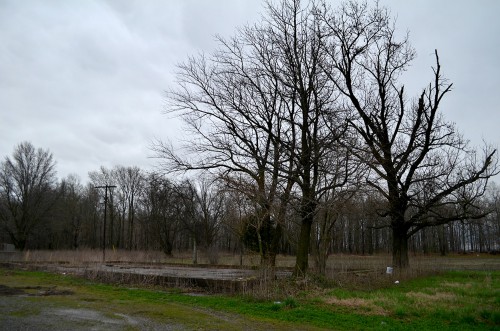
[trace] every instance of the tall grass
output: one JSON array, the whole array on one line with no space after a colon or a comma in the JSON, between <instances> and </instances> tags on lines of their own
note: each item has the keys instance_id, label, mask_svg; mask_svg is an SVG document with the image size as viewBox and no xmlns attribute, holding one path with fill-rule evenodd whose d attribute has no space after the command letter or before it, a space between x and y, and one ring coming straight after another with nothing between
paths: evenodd
<instances>
[{"instance_id":1,"label":"tall grass","mask_svg":"<svg viewBox=\"0 0 500 331\"><path fill-rule=\"evenodd\" d=\"M478 254L460 255L456 254L443 257L438 255L415 255L411 257L410 262L413 272L425 271L468 270L500 270L500 256L484 254ZM5 254L0 254L0 260L6 261L45 262L70 264L103 263L103 252L99 249L80 249L78 250L34 250ZM325 276L331 278L336 275L344 273L361 273L365 272L384 273L387 266L391 266L391 256L387 254L365 255L331 254L328 260ZM105 253L105 260L109 263L131 263L162 264L166 263L177 264L192 264L192 255L190 251L177 251L170 257L159 251L151 251L112 249L107 249ZM212 265L215 261L218 265L236 267L240 266L240 255L223 252L218 252L216 261L211 252L199 252L198 257L198 264ZM277 268L292 268L295 263L295 257L288 255L278 255L276 262ZM242 267L258 267L260 262L259 254L243 254ZM310 268L314 269L311 257Z\"/></svg>"},{"instance_id":2,"label":"tall grass","mask_svg":"<svg viewBox=\"0 0 500 331\"><path fill-rule=\"evenodd\" d=\"M76 250L26 250L26 251L0 255L0 260L32 262L37 263L44 262L74 264L91 263L103 263L103 254L106 263L139 263L156 264L160 263L183 264L192 264L192 255L190 251L177 252L170 256L165 255L162 251L158 251L111 249L106 249L105 254L99 249L80 249ZM198 253L198 264L207 265L213 264L216 262L220 265L235 266L239 266L240 262L239 255L224 253L219 253L216 261L214 261L213 252L202 253ZM243 256L243 266L258 266L261 258L256 254L247 254Z\"/></svg>"}]
</instances>

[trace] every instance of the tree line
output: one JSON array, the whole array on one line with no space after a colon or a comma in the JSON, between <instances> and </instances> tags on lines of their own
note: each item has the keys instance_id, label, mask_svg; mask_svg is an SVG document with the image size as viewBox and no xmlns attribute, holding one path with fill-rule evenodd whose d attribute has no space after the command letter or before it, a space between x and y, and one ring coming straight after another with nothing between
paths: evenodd
<instances>
[{"instance_id":1,"label":"tree line","mask_svg":"<svg viewBox=\"0 0 500 331\"><path fill-rule=\"evenodd\" d=\"M191 57L179 65L176 83L167 92L166 112L183 118L189 138L180 148L170 142L158 141L153 148L162 166L162 173L145 173L133 168L101 169L90 174L92 186L117 185L110 197L110 226L108 238L101 238L106 245L129 248L161 248L168 254L174 248L201 247L209 252L213 249L237 250L252 249L260 253L262 265L274 266L276 254L286 252L296 255L295 276L305 275L309 265L309 254L313 253L318 270L324 270L328 253L345 251L368 254L378 251L391 251L395 267L408 267L410 251L446 251L497 250L498 225L493 189L488 190L488 180L498 173L496 150L486 145L481 150L471 147L452 123L446 120L442 103L452 90L452 85L444 76L437 50L429 82L414 96L409 96L401 79L416 55L407 34L399 34L387 8L349 0L334 8L324 1L283 0L267 3L260 22L242 27L230 38L219 38L215 52ZM82 235L95 244L99 242L98 221L99 201L90 186L82 190L94 194L93 230ZM10 189L3 189L6 205L12 207ZM24 214L11 213L7 221L22 219ZM176 174L189 174L191 179L172 180ZM72 186L70 180L58 190Z\"/></svg>"},{"instance_id":2,"label":"tree line","mask_svg":"<svg viewBox=\"0 0 500 331\"><path fill-rule=\"evenodd\" d=\"M300 237L301 220L299 195L292 195L286 206L286 215L278 230L276 226L265 224L255 215L256 203L233 187L207 176L175 180L157 172L149 172L134 166L119 166L109 169L103 167L89 173L89 182L84 184L73 174L61 180L56 179L55 161L49 150L36 149L30 142L23 142L16 147L12 156L4 159L0 174L0 241L14 244L19 249L102 249L104 244L107 249L160 250L169 256L177 252L193 251L193 263L197 263L197 252L202 251L213 264L218 262L219 253L244 254L250 252L259 253L266 264L271 244L276 253L295 255ZM312 226L310 251L315 269L320 272L325 273L328 255L334 253L359 254L391 253L391 232L384 226L387 216L378 215L379 206L384 203L383 196L359 190L340 200L326 200L319 208ZM500 187L492 184L478 203L485 216L477 219L473 218L425 228L409 240L410 252L425 254L436 253L498 252L500 246ZM104 191L96 187L104 185L117 186L110 190L106 210L104 204ZM105 209L107 213L106 232L103 223Z\"/></svg>"}]
</instances>

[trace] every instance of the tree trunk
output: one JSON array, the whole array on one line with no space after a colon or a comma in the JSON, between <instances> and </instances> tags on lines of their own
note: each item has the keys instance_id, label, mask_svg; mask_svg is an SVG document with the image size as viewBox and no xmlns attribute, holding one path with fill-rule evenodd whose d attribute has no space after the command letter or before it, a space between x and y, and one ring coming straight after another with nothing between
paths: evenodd
<instances>
[{"instance_id":1,"label":"tree trunk","mask_svg":"<svg viewBox=\"0 0 500 331\"><path fill-rule=\"evenodd\" d=\"M421 235L421 241L422 251L424 255L429 255L428 243L427 234L427 229L425 228L420 231Z\"/></svg>"},{"instance_id":2,"label":"tree trunk","mask_svg":"<svg viewBox=\"0 0 500 331\"><path fill-rule=\"evenodd\" d=\"M133 244L134 224L134 211L133 202L132 200L129 204L128 218L129 224L129 235L128 242L129 240L128 247L129 245L128 249L131 250L133 249Z\"/></svg>"},{"instance_id":3,"label":"tree trunk","mask_svg":"<svg viewBox=\"0 0 500 331\"><path fill-rule=\"evenodd\" d=\"M308 268L308 260L310 245L311 234L312 224L314 220L314 213L316 209L316 203L312 197L314 197L314 193L310 192L303 192L304 196L301 202L301 209L300 213L301 217L301 226L297 250L296 263L294 269L293 276L298 277L304 277L307 272Z\"/></svg>"},{"instance_id":4,"label":"tree trunk","mask_svg":"<svg viewBox=\"0 0 500 331\"><path fill-rule=\"evenodd\" d=\"M328 257L330 251L330 247L332 240L332 229L336 221L331 218L328 212L325 212L322 218L318 220L316 224L317 228L317 233L314 229L313 244L311 245L312 253L315 259L315 263L316 271L321 275L326 275L326 265Z\"/></svg>"},{"instance_id":5,"label":"tree trunk","mask_svg":"<svg viewBox=\"0 0 500 331\"><path fill-rule=\"evenodd\" d=\"M274 280L275 276L275 270L277 251L278 246L280 237L280 233L279 224L275 229L269 225L260 230L268 231L266 234L266 242L262 242L262 237L259 230L257 233L259 241L259 246L261 250L261 261L260 263L261 277L266 280Z\"/></svg>"},{"instance_id":6,"label":"tree trunk","mask_svg":"<svg viewBox=\"0 0 500 331\"><path fill-rule=\"evenodd\" d=\"M16 240L13 240L14 245L18 250L23 251L26 249L26 245L27 239L23 237Z\"/></svg>"},{"instance_id":7,"label":"tree trunk","mask_svg":"<svg viewBox=\"0 0 500 331\"><path fill-rule=\"evenodd\" d=\"M466 236L465 232L466 232L465 228L465 224L463 220L461 223L462 227L461 225L462 234L461 232L462 236L463 252L464 255L466 252Z\"/></svg>"},{"instance_id":8,"label":"tree trunk","mask_svg":"<svg viewBox=\"0 0 500 331\"><path fill-rule=\"evenodd\" d=\"M193 258L192 260L194 265L195 263L195 266L198 262L197 257L198 259L197 242L195 238L193 240Z\"/></svg>"},{"instance_id":9,"label":"tree trunk","mask_svg":"<svg viewBox=\"0 0 500 331\"><path fill-rule=\"evenodd\" d=\"M72 245L73 249L77 249L78 247L79 240L80 230L79 228L75 228L73 232L73 241Z\"/></svg>"},{"instance_id":10,"label":"tree trunk","mask_svg":"<svg viewBox=\"0 0 500 331\"><path fill-rule=\"evenodd\" d=\"M239 265L242 266L243 266L243 258L244 248L243 243L240 242L239 257Z\"/></svg>"},{"instance_id":11,"label":"tree trunk","mask_svg":"<svg viewBox=\"0 0 500 331\"><path fill-rule=\"evenodd\" d=\"M369 255L373 255L374 253L373 234L374 236L373 232L374 232L372 228L369 226L367 229L367 239L368 253Z\"/></svg>"},{"instance_id":12,"label":"tree trunk","mask_svg":"<svg viewBox=\"0 0 500 331\"><path fill-rule=\"evenodd\" d=\"M440 255L442 256L446 256L447 246L446 235L445 231L445 227L444 225L440 225L438 228L438 235L439 247Z\"/></svg>"},{"instance_id":13,"label":"tree trunk","mask_svg":"<svg viewBox=\"0 0 500 331\"><path fill-rule=\"evenodd\" d=\"M165 254L168 256L172 256L173 245L172 244L170 240L170 236L168 231L162 234L160 238L161 238L161 243L163 250L164 254Z\"/></svg>"},{"instance_id":14,"label":"tree trunk","mask_svg":"<svg viewBox=\"0 0 500 331\"><path fill-rule=\"evenodd\" d=\"M271 235L271 240L269 250L269 258L270 266L275 267L276 265L276 258L278 253L280 240L281 240L282 229L281 225L278 221L273 228L272 226Z\"/></svg>"},{"instance_id":15,"label":"tree trunk","mask_svg":"<svg viewBox=\"0 0 500 331\"><path fill-rule=\"evenodd\" d=\"M409 267L408 246L408 240L407 233L406 229L393 226L392 231L393 236L392 255L392 259L393 267L396 267L402 269Z\"/></svg>"},{"instance_id":16,"label":"tree trunk","mask_svg":"<svg viewBox=\"0 0 500 331\"><path fill-rule=\"evenodd\" d=\"M315 246L316 252L314 252L315 257L316 261L316 267L318 274L322 275L326 275L326 268L328 257L329 250L328 245L330 244L326 240L322 240L322 241L318 243L319 244Z\"/></svg>"},{"instance_id":17,"label":"tree trunk","mask_svg":"<svg viewBox=\"0 0 500 331\"><path fill-rule=\"evenodd\" d=\"M110 217L109 235L109 242L113 248L115 243L114 240L114 235L113 235L115 230L114 227L114 218L115 217ZM110 214L111 216L113 215L110 209ZM113 209L112 207L111 209Z\"/></svg>"},{"instance_id":18,"label":"tree trunk","mask_svg":"<svg viewBox=\"0 0 500 331\"><path fill-rule=\"evenodd\" d=\"M271 252L267 252L261 259L260 268L260 277L265 280L274 280L275 276L275 266L276 254L275 254Z\"/></svg>"},{"instance_id":19,"label":"tree trunk","mask_svg":"<svg viewBox=\"0 0 500 331\"><path fill-rule=\"evenodd\" d=\"M312 224L312 217L308 217L302 220L297 251L296 262L294 270L293 275L297 277L302 277L306 274L308 267L308 258L310 242L310 236Z\"/></svg>"}]
</instances>

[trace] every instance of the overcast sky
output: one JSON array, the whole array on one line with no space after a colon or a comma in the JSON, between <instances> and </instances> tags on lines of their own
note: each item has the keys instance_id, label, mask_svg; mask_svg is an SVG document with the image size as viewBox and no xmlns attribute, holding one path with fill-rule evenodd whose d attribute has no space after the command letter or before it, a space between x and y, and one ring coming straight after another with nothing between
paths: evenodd
<instances>
[{"instance_id":1,"label":"overcast sky","mask_svg":"<svg viewBox=\"0 0 500 331\"><path fill-rule=\"evenodd\" d=\"M150 144L155 138L174 140L183 135L180 122L163 114L164 93L174 82L175 65L192 55L213 50L216 45L213 35L232 36L238 26L258 21L263 9L261 0L71 0L10 0L0 0L0 159L11 155L15 146L23 141L30 141L34 146L50 150L56 159L59 179L75 173L85 182L89 171L98 170L100 166L138 166L146 170L152 169L156 161L151 159ZM381 0L381 5L387 5L396 18L399 31L409 31L411 41L419 56L406 76L404 83L416 95L432 76L431 67L434 63L434 49L438 49L444 75L454 83L454 88L443 104L446 118L456 123L461 132L476 145L481 145L482 138L496 147L500 145L500 20L500 1L415 0L411 1Z\"/></svg>"}]
</instances>

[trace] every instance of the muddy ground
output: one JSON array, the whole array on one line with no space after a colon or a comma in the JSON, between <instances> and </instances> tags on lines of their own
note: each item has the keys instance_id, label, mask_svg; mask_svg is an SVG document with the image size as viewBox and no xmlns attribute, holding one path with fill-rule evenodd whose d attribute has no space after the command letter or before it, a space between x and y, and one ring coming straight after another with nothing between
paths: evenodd
<instances>
[{"instance_id":1,"label":"muddy ground","mask_svg":"<svg viewBox=\"0 0 500 331\"><path fill-rule=\"evenodd\" d=\"M186 330L182 325L172 325L160 324L149 319L134 317L123 314L106 315L102 312L86 308L64 308L52 306L44 303L30 301L21 296L2 296L0 299L0 330L37 330L41 331L58 330L125 330L129 329L148 330Z\"/></svg>"},{"instance_id":2,"label":"muddy ground","mask_svg":"<svg viewBox=\"0 0 500 331\"><path fill-rule=\"evenodd\" d=\"M163 316L159 319L152 319L144 316L151 312L147 306L124 310L114 305L92 305L81 294L53 286L11 287L4 285L0 285L0 330L10 331L17 330L49 331L70 330L178 330L268 330L272 329L285 330L313 330L317 328L282 326L251 320L239 315L211 310L198 307L182 306L175 307L184 315L192 316L188 319L165 313L167 317ZM52 296L56 300L49 300ZM168 305L164 308L168 311ZM66 297L64 301L60 299Z\"/></svg>"},{"instance_id":3,"label":"muddy ground","mask_svg":"<svg viewBox=\"0 0 500 331\"><path fill-rule=\"evenodd\" d=\"M57 330L124 330L129 329L152 330L184 330L183 325L168 324L161 324L146 318L134 317L121 313L110 314L87 308L72 308L59 306L41 298L51 296L70 296L75 294L71 291L58 288L54 286L48 287L39 286L29 287L11 287L0 284L0 330L38 330L42 331Z\"/></svg>"}]
</instances>

